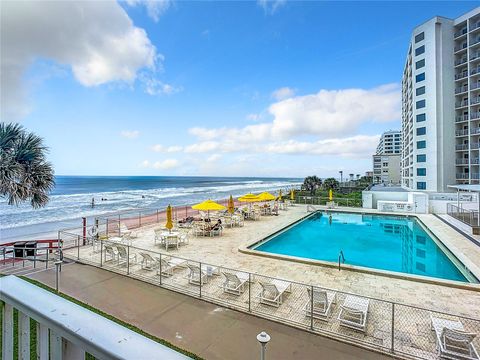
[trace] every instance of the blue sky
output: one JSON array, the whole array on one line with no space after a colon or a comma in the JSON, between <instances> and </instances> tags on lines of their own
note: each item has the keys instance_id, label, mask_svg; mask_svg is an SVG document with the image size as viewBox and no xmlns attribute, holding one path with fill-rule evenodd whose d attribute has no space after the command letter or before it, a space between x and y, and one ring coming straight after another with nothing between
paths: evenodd
<instances>
[{"instance_id":1,"label":"blue sky","mask_svg":"<svg viewBox=\"0 0 480 360\"><path fill-rule=\"evenodd\" d=\"M3 99L2 121L19 121L28 129L40 134L50 148L49 157L59 175L212 175L235 176L335 176L339 172L362 174L371 168L371 156L382 131L400 127L400 79L412 28L436 15L454 18L476 7L477 2L169 2L143 2L131 0L123 3L105 2L2 4L2 33L8 34L2 44L2 73L10 75L2 81L2 88L11 90Z\"/></svg>"}]
</instances>

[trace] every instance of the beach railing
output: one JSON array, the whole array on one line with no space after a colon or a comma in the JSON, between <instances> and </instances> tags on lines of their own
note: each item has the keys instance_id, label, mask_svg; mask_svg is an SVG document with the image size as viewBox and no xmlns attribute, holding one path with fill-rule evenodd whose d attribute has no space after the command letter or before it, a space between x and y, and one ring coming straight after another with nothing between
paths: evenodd
<instances>
[{"instance_id":1,"label":"beach railing","mask_svg":"<svg viewBox=\"0 0 480 360\"><path fill-rule=\"evenodd\" d=\"M228 267L207 262L201 262L170 254L106 240L99 240L97 245L80 246L78 250L71 249L66 253L81 262L102 268L164 288L226 307L285 324L314 333L384 353L412 358L431 359L438 359L437 338L432 328L431 317L460 322L467 332L478 334L471 344L480 350L480 319L418 307L328 288L316 283L309 284ZM345 309L359 303L366 308L366 312L345 312Z\"/></svg>"}]
</instances>

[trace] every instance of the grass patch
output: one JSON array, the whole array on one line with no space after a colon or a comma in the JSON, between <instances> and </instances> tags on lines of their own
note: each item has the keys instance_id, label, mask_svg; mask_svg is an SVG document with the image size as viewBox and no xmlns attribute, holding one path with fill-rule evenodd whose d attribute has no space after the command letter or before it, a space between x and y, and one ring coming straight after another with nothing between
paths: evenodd
<instances>
[{"instance_id":1,"label":"grass patch","mask_svg":"<svg viewBox=\"0 0 480 360\"><path fill-rule=\"evenodd\" d=\"M198 360L204 359L197 355L178 347L175 345L163 339L154 336L140 329L96 308L82 302L68 295L61 292L57 293L54 289L38 281L25 277L19 276L24 280L59 296L80 306L104 317L118 324L152 340L158 343L168 347L193 359ZM30 325L30 341L31 358L36 360L36 345L37 341L36 322L31 318ZM14 309L14 359L18 359L18 311ZM0 301L0 355L2 350L2 333L1 329L3 322L3 309L4 303ZM86 354L85 360L95 359L92 355Z\"/></svg>"}]
</instances>

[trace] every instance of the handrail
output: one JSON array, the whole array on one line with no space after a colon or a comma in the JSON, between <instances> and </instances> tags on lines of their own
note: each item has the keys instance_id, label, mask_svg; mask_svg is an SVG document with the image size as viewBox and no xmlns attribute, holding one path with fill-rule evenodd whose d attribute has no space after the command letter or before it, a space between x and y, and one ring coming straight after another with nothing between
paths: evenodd
<instances>
[{"instance_id":1,"label":"handrail","mask_svg":"<svg viewBox=\"0 0 480 360\"><path fill-rule=\"evenodd\" d=\"M13 318L13 307L19 311L19 318L32 318L40 324L41 333L48 334L48 328L52 338L60 338L59 344L62 344L62 337L66 342L65 349L59 350L54 346L49 347L48 336L38 336L38 349L48 358L48 353L71 351L76 354L87 352L96 358L105 359L129 359L138 358L139 354L148 354L151 358L161 359L184 360L190 358L168 347L153 341L102 316L15 276L7 276L0 279L0 299L6 303L8 319L4 319L4 324L8 324ZM11 327L4 326L2 330L4 338L3 358L7 360L13 357L14 335L12 320ZM23 340L20 346L30 349ZM29 332L30 323L28 320L28 329L21 329ZM26 341L30 346L30 336ZM52 354L53 358L61 358ZM31 301L32 297L36 301Z\"/></svg>"}]
</instances>

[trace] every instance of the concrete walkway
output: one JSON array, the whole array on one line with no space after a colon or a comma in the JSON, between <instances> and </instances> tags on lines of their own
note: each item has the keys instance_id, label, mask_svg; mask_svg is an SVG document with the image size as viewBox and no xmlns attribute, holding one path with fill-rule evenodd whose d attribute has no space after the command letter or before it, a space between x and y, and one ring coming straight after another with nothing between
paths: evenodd
<instances>
[{"instance_id":1,"label":"concrete walkway","mask_svg":"<svg viewBox=\"0 0 480 360\"><path fill-rule=\"evenodd\" d=\"M63 267L60 280L60 290L65 293L104 312L133 325L151 334L207 359L259 359L259 347L255 336L262 330L270 334L272 338L267 351L267 359L336 359L340 360L359 359L386 359L390 357L332 340L300 330L256 317L220 307L215 305L100 269L80 264L70 264ZM51 287L55 286L55 270L46 270L29 275L30 278L38 280ZM148 354L139 354L138 359L148 359Z\"/></svg>"}]
</instances>

